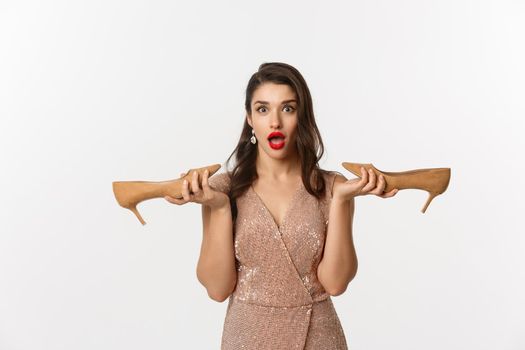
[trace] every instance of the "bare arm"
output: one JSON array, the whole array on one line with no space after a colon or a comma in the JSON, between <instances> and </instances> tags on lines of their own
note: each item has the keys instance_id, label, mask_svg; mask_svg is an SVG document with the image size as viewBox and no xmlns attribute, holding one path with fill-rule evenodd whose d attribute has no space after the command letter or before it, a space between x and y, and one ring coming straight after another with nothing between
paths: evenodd
<instances>
[{"instance_id":1,"label":"bare arm","mask_svg":"<svg viewBox=\"0 0 525 350\"><path fill-rule=\"evenodd\" d=\"M327 233L323 257L318 266L317 273L319 280L327 292L332 295L341 295L346 289L351 280L355 277L358 266L358 261L354 246L352 229L354 210L354 198L347 200L343 200L336 196L332 198L330 206ZM346 179L339 176L336 177L336 182L344 182Z\"/></svg>"},{"instance_id":2,"label":"bare arm","mask_svg":"<svg viewBox=\"0 0 525 350\"><path fill-rule=\"evenodd\" d=\"M197 266L197 277L199 281L207 290L209 296L214 300L220 302L224 301L234 290L237 278L237 273L235 265L235 261L233 237L233 229L231 209L228 202L227 205L215 208L212 208L206 205L202 205L203 237L200 254Z\"/></svg>"},{"instance_id":3,"label":"bare arm","mask_svg":"<svg viewBox=\"0 0 525 350\"><path fill-rule=\"evenodd\" d=\"M361 167L361 174L360 179L348 180L343 176L337 175L334 180L334 187L332 200L330 205L329 222L324 254L317 271L319 281L331 295L339 295L345 291L350 281L354 278L357 271L358 263L352 236L352 227L355 204L354 197L372 194L384 198L392 198L399 190L395 188L388 192L384 192L386 183L382 174L378 179L372 170Z\"/></svg>"},{"instance_id":4,"label":"bare arm","mask_svg":"<svg viewBox=\"0 0 525 350\"><path fill-rule=\"evenodd\" d=\"M196 172L192 173L191 188L192 192L190 194L188 181L184 180L182 188L182 199L165 196L166 200L174 204L181 205L191 202L200 203L202 209L203 231L203 237L200 254L196 271L198 280L207 290L209 296L214 300L221 302L225 300L235 288L237 275L235 263L233 240L232 217L229 198L224 192L224 174L217 178L212 178L209 184L208 179L208 172L206 169L202 178L202 189ZM219 178L223 180L216 183L221 190L218 191L209 186L211 182L216 182ZM181 176L186 175L182 172Z\"/></svg>"}]
</instances>

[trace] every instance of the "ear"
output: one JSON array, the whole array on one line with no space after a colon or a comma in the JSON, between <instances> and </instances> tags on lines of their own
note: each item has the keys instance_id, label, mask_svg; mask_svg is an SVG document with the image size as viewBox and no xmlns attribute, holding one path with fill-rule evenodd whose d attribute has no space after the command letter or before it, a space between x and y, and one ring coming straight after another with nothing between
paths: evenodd
<instances>
[{"instance_id":1,"label":"ear","mask_svg":"<svg viewBox=\"0 0 525 350\"><path fill-rule=\"evenodd\" d=\"M250 127L254 128L253 127L252 121L251 119L251 115L250 117L247 113L246 116L247 123L251 126Z\"/></svg>"}]
</instances>

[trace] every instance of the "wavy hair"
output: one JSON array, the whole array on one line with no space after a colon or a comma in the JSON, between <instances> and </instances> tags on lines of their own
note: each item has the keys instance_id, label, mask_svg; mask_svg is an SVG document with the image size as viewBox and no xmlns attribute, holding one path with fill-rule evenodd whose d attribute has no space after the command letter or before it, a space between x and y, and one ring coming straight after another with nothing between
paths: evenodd
<instances>
[{"instance_id":1,"label":"wavy hair","mask_svg":"<svg viewBox=\"0 0 525 350\"><path fill-rule=\"evenodd\" d=\"M318 199L325 195L326 187L323 177L328 171L321 169L318 163L324 153L324 147L321 136L315 121L311 95L305 80L298 70L289 64L278 62L262 63L257 70L251 77L248 82L245 95L245 109L247 114L251 116L251 104L254 92L261 85L267 82L289 85L297 97L297 105L298 119L296 144L302 167L302 181L307 191ZM246 119L237 145L226 161L227 169L232 157L235 157L235 167L228 174L230 178L230 187L229 194L233 220L237 217L236 199L242 195L258 177L256 169L257 146L250 142L251 134L251 128Z\"/></svg>"}]
</instances>

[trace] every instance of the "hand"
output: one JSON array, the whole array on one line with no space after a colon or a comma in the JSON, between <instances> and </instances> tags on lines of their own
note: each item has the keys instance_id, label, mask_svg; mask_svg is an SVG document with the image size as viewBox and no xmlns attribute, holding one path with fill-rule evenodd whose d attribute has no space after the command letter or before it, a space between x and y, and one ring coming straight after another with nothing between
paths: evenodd
<instances>
[{"instance_id":1,"label":"hand","mask_svg":"<svg viewBox=\"0 0 525 350\"><path fill-rule=\"evenodd\" d=\"M168 202L179 205L182 205L189 202L193 202L208 206L212 208L217 208L229 206L229 197L224 193L214 190L209 186L208 179L209 171L206 169L203 174L201 187L199 184L198 179L198 174L195 170L192 175L191 186L191 191L190 193L188 181L184 180L182 187L182 199L172 197L168 195L164 197ZM185 173L181 173L181 178L187 174Z\"/></svg>"},{"instance_id":2,"label":"hand","mask_svg":"<svg viewBox=\"0 0 525 350\"><path fill-rule=\"evenodd\" d=\"M361 167L361 172L362 174L361 179L352 179L340 184L334 190L334 197L336 196L341 199L348 200L352 197L373 194L383 198L393 197L399 190L397 189L392 189L389 193L384 193L384 189L386 184L383 175L380 174L378 182L376 186L376 176L372 169L367 170L363 167Z\"/></svg>"}]
</instances>

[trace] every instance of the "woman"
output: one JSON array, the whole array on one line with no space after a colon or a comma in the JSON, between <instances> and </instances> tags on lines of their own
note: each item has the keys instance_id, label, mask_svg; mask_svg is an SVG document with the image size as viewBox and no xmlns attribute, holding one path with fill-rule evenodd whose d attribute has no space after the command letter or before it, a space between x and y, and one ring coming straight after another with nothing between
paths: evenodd
<instances>
[{"instance_id":1,"label":"woman","mask_svg":"<svg viewBox=\"0 0 525 350\"><path fill-rule=\"evenodd\" d=\"M384 194L385 183L383 178L376 179L374 173L362 169L361 179L348 180L338 172L319 169L318 162L324 153L323 143L314 118L311 95L303 76L294 68L286 63L263 63L248 82L245 101L246 117L239 142L227 161L235 154L236 162L233 171L217 174L208 179L208 173L204 174L200 182L195 172L191 182L183 185L183 199L165 198L170 202L180 205L189 202L202 203L203 239L197 270L198 279L205 286L210 297L219 302L229 299L222 337L221 349L348 349L345 336L330 297L342 294L357 272L357 259L352 238L352 223L355 196L372 194L385 198L394 196L398 189Z\"/></svg>"}]
</instances>

